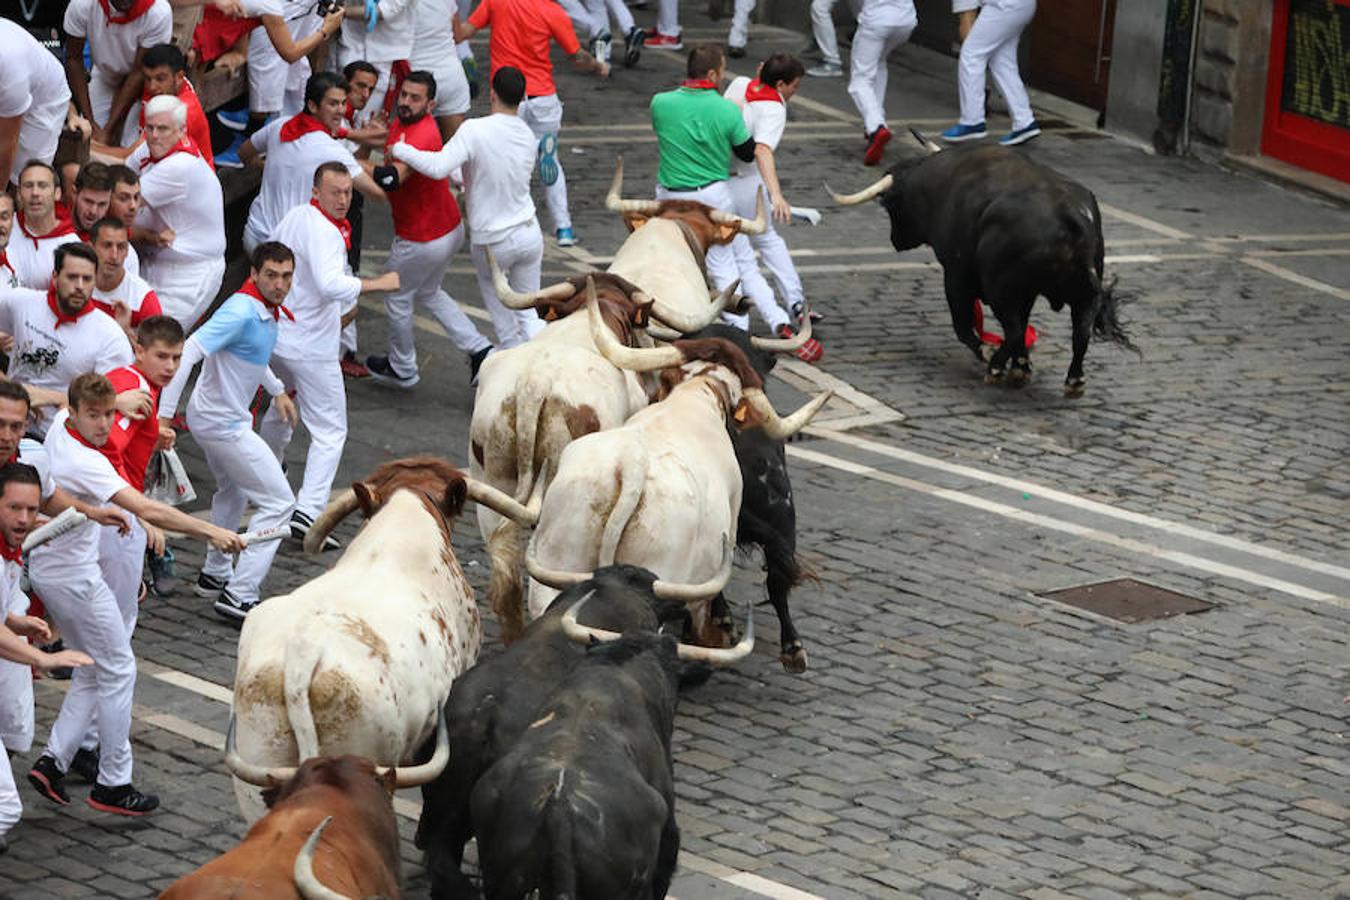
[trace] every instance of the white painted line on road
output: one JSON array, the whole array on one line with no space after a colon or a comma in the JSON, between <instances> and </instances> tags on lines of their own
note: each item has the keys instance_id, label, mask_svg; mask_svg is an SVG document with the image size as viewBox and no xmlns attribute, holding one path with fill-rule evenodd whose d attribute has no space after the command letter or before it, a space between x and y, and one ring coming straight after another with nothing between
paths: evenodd
<instances>
[{"instance_id":1,"label":"white painted line on road","mask_svg":"<svg viewBox=\"0 0 1350 900\"><path fill-rule=\"evenodd\" d=\"M1342 300L1350 300L1350 291L1301 274L1250 255L1246 255L1239 258L1242 263L1267 273L1307 288L1334 296Z\"/></svg>"},{"instance_id":2,"label":"white painted line on road","mask_svg":"<svg viewBox=\"0 0 1350 900\"><path fill-rule=\"evenodd\" d=\"M1264 242L1268 243L1291 242L1315 242L1350 241L1350 232L1336 233L1327 233L1263 234L1255 235L1241 235L1206 238L1215 243Z\"/></svg>"},{"instance_id":3,"label":"white painted line on road","mask_svg":"<svg viewBox=\"0 0 1350 900\"><path fill-rule=\"evenodd\" d=\"M682 852L681 860L691 870L729 882L752 892L779 900L824 900L820 896L797 890L750 873L737 871L714 861L695 857L686 858Z\"/></svg>"},{"instance_id":4,"label":"white painted line on road","mask_svg":"<svg viewBox=\"0 0 1350 900\"><path fill-rule=\"evenodd\" d=\"M139 665L139 670L155 679L193 692L227 704L232 703L232 694L228 688L183 672L148 662Z\"/></svg>"},{"instance_id":5,"label":"white painted line on road","mask_svg":"<svg viewBox=\"0 0 1350 900\"><path fill-rule=\"evenodd\" d=\"M1167 237L1179 239L1189 239L1193 236L1187 232L1177 229L1141 215L1133 213L1099 201L1099 209L1105 214L1119 220Z\"/></svg>"},{"instance_id":6,"label":"white painted line on road","mask_svg":"<svg viewBox=\"0 0 1350 900\"><path fill-rule=\"evenodd\" d=\"M1031 495L1035 497L1177 536L1201 541L1248 555L1265 558L1282 564L1350 581L1350 569L1323 562L1195 527L1127 510L1024 480L1001 475L931 457L875 440L816 426L808 426L804 433L895 459Z\"/></svg>"},{"instance_id":7,"label":"white painted line on road","mask_svg":"<svg viewBox=\"0 0 1350 900\"><path fill-rule=\"evenodd\" d=\"M1253 250L1243 254L1247 257L1308 257L1331 256L1343 256L1350 255L1350 248L1309 248L1300 250L1284 249Z\"/></svg>"},{"instance_id":8,"label":"white painted line on road","mask_svg":"<svg viewBox=\"0 0 1350 900\"><path fill-rule=\"evenodd\" d=\"M1122 537L1093 528L1049 517L951 489L939 487L794 445L787 445L788 455L807 461L991 513L1045 529L1062 532L1138 554L1169 561L1191 568L1309 600L1350 609L1350 599L1307 588L1298 584L1266 576L1258 572L1229 565L1142 541Z\"/></svg>"}]
</instances>

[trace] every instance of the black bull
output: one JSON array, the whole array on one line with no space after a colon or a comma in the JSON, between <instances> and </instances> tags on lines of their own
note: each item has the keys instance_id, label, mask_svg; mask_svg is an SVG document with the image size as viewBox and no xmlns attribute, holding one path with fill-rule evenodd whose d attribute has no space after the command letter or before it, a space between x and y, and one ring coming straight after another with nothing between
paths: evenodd
<instances>
[{"instance_id":1,"label":"black bull","mask_svg":"<svg viewBox=\"0 0 1350 900\"><path fill-rule=\"evenodd\" d=\"M1003 330L1004 342L988 361L988 379L1024 383L1031 371L1024 335L1036 297L1045 296L1055 312L1069 305L1072 318L1072 359L1066 378L1066 393L1077 397L1084 388L1083 358L1093 335L1134 350L1117 317L1118 298L1103 280L1104 252L1100 212L1094 195L1083 186L1007 147L983 145L943 150L900 162L888 172L889 187L880 193L880 202L891 218L891 244L900 252L929 244L943 269L945 290L956 336L982 360L985 356L973 317L978 298L992 309Z\"/></svg>"}]
</instances>

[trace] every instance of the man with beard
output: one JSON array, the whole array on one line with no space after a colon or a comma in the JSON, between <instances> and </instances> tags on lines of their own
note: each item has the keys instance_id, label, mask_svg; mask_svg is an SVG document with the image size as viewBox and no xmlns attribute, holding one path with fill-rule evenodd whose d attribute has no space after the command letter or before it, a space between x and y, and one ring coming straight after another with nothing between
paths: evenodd
<instances>
[{"instance_id":1,"label":"man with beard","mask_svg":"<svg viewBox=\"0 0 1350 900\"><path fill-rule=\"evenodd\" d=\"M129 114L140 100L142 85L141 63L147 49L172 40L173 16L168 0L72 0L66 11L63 26L66 37L65 71L75 106L93 125L92 139L104 144L120 146L135 138L138 129L125 127ZM86 38L88 42L92 69L87 79L83 63Z\"/></svg>"},{"instance_id":2,"label":"man with beard","mask_svg":"<svg viewBox=\"0 0 1350 900\"><path fill-rule=\"evenodd\" d=\"M66 207L57 202L57 178L55 170L45 162L30 160L19 173L18 211L16 217L16 229L12 233L8 253L9 264L21 285L38 290L46 290L51 283L54 253L59 246L79 240Z\"/></svg>"},{"instance_id":3,"label":"man with beard","mask_svg":"<svg viewBox=\"0 0 1350 900\"><path fill-rule=\"evenodd\" d=\"M327 161L312 174L311 200L290 210L276 228L271 239L290 248L295 258L294 276L288 303L295 316L280 320L270 366L287 390L294 393L300 420L311 434L303 479L291 518L291 534L302 539L316 517L326 506L348 432L345 387L339 363L339 336L343 309L353 308L360 292L399 290L400 275L392 271L375 278L359 278L345 273L345 257L351 229L345 218L350 205L353 181L344 162ZM274 404L261 421L260 434L280 462L293 434L293 425ZM339 544L331 538L323 544L327 550Z\"/></svg>"},{"instance_id":4,"label":"man with beard","mask_svg":"<svg viewBox=\"0 0 1350 900\"><path fill-rule=\"evenodd\" d=\"M394 161L371 169L376 181L388 193L395 233L387 266L400 274L400 289L384 298L390 324L388 356L369 356L365 364L375 379L404 389L413 387L419 380L413 334L413 304L418 304L436 316L456 348L469 355L471 382L492 346L441 286L452 256L464 243L460 213L445 178L433 179L411 170L406 163ZM402 142L410 148L434 152L441 149L440 133L435 116L437 82L430 72L418 70L405 77L398 96L395 121L390 124L387 147Z\"/></svg>"},{"instance_id":5,"label":"man with beard","mask_svg":"<svg viewBox=\"0 0 1350 900\"><path fill-rule=\"evenodd\" d=\"M94 223L89 239L98 259L95 286L91 296L91 303L114 319L133 342L135 330L146 318L162 315L162 310L157 296L149 284L125 266L129 249L128 229L119 221L111 218L103 218Z\"/></svg>"},{"instance_id":6,"label":"man with beard","mask_svg":"<svg viewBox=\"0 0 1350 900\"><path fill-rule=\"evenodd\" d=\"M77 375L92 371L101 372L132 363L133 353L126 336L111 318L99 312L89 301L96 280L97 258L90 246L78 242L55 249L55 268L51 286L45 291L19 288L0 292L0 330L13 335L14 343L7 377L28 387L39 413L31 431L41 438L46 432L54 411L45 407L66 405L65 389ZM124 411L142 418L150 408L147 396L128 403Z\"/></svg>"}]
</instances>

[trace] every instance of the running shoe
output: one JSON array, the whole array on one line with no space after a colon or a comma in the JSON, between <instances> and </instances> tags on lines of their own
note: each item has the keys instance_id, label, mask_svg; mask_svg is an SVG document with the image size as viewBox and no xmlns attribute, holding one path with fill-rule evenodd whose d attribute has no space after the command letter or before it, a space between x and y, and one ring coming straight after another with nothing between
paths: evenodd
<instances>
[{"instance_id":1,"label":"running shoe","mask_svg":"<svg viewBox=\"0 0 1350 900\"><path fill-rule=\"evenodd\" d=\"M624 67L631 68L636 66L640 59L641 51L647 39L646 31L635 26L628 33L625 38Z\"/></svg>"},{"instance_id":2,"label":"running shoe","mask_svg":"<svg viewBox=\"0 0 1350 900\"><path fill-rule=\"evenodd\" d=\"M798 302L791 305L790 313L799 324L802 322L805 309L804 304ZM809 314L811 323L821 322L824 318L824 314L819 312L812 308Z\"/></svg>"},{"instance_id":3,"label":"running shoe","mask_svg":"<svg viewBox=\"0 0 1350 900\"><path fill-rule=\"evenodd\" d=\"M212 606L217 614L234 622L242 622L248 613L258 605L259 601L245 601L225 588Z\"/></svg>"},{"instance_id":4,"label":"running shoe","mask_svg":"<svg viewBox=\"0 0 1350 900\"><path fill-rule=\"evenodd\" d=\"M291 537L302 542L306 538L313 525L313 520L309 515L296 509L291 516L290 523ZM325 538L320 552L340 549L342 544L330 534Z\"/></svg>"},{"instance_id":5,"label":"running shoe","mask_svg":"<svg viewBox=\"0 0 1350 900\"><path fill-rule=\"evenodd\" d=\"M557 182L560 170L556 156L557 152L557 138L555 134L549 132L541 138L538 145L538 167L541 183L546 186L551 186Z\"/></svg>"},{"instance_id":6,"label":"running shoe","mask_svg":"<svg viewBox=\"0 0 1350 900\"><path fill-rule=\"evenodd\" d=\"M1013 146L1021 144L1033 139L1041 134L1041 130L1034 120L1029 125L1021 129L1014 130L1004 137L999 139L998 143L1003 146Z\"/></svg>"},{"instance_id":7,"label":"running shoe","mask_svg":"<svg viewBox=\"0 0 1350 900\"><path fill-rule=\"evenodd\" d=\"M469 361L470 369L470 385L474 387L478 386L479 374L480 370L483 363L490 354L494 352L496 348L490 345L470 355Z\"/></svg>"},{"instance_id":8,"label":"running shoe","mask_svg":"<svg viewBox=\"0 0 1350 900\"><path fill-rule=\"evenodd\" d=\"M985 138L987 134L986 125L982 122L974 125L958 124L941 133L942 140L954 143L965 141Z\"/></svg>"},{"instance_id":9,"label":"running shoe","mask_svg":"<svg viewBox=\"0 0 1350 900\"><path fill-rule=\"evenodd\" d=\"M354 351L347 351L340 359L340 366L342 373L345 377L359 379L369 378L371 374L368 368L359 361Z\"/></svg>"},{"instance_id":10,"label":"running shoe","mask_svg":"<svg viewBox=\"0 0 1350 900\"><path fill-rule=\"evenodd\" d=\"M868 137L869 143L864 155L863 162L865 166L874 166L880 163L883 156L885 147L892 137L892 133L886 126L882 125Z\"/></svg>"},{"instance_id":11,"label":"running shoe","mask_svg":"<svg viewBox=\"0 0 1350 900\"><path fill-rule=\"evenodd\" d=\"M100 760L99 751L81 748L75 754L71 761L68 774L76 777L86 784L96 784L98 775Z\"/></svg>"},{"instance_id":12,"label":"running shoe","mask_svg":"<svg viewBox=\"0 0 1350 900\"><path fill-rule=\"evenodd\" d=\"M806 70L806 74L813 77L834 78L839 78L843 76L844 72L842 65L828 62L823 62L819 64L811 67Z\"/></svg>"},{"instance_id":13,"label":"running shoe","mask_svg":"<svg viewBox=\"0 0 1350 900\"><path fill-rule=\"evenodd\" d=\"M73 673L73 668L64 666L54 668L48 671L47 676L54 680L71 680ZM42 651L49 653L56 653L65 649L62 639L59 638L53 642L39 647Z\"/></svg>"},{"instance_id":14,"label":"running shoe","mask_svg":"<svg viewBox=\"0 0 1350 900\"><path fill-rule=\"evenodd\" d=\"M64 787L64 775L57 766L54 758L49 755L43 754L33 765L27 775L28 781L41 795L59 805L66 805L71 801Z\"/></svg>"},{"instance_id":15,"label":"running shoe","mask_svg":"<svg viewBox=\"0 0 1350 900\"><path fill-rule=\"evenodd\" d=\"M684 48L681 35L666 35L656 32L647 38L645 45L650 48L666 50L678 51Z\"/></svg>"},{"instance_id":16,"label":"running shoe","mask_svg":"<svg viewBox=\"0 0 1350 900\"><path fill-rule=\"evenodd\" d=\"M227 588L228 580L215 577L203 572L199 576L193 590L197 596L209 598L217 598Z\"/></svg>"},{"instance_id":17,"label":"running shoe","mask_svg":"<svg viewBox=\"0 0 1350 900\"><path fill-rule=\"evenodd\" d=\"M811 364L818 361L823 357L823 347L816 338L810 337L795 352L796 357ZM797 330L791 325L784 323L776 328L776 333L779 338L787 339L796 336Z\"/></svg>"},{"instance_id":18,"label":"running shoe","mask_svg":"<svg viewBox=\"0 0 1350 900\"><path fill-rule=\"evenodd\" d=\"M574 230L570 227L556 229L556 239L558 247L567 247L574 246L577 242Z\"/></svg>"},{"instance_id":19,"label":"running shoe","mask_svg":"<svg viewBox=\"0 0 1350 900\"><path fill-rule=\"evenodd\" d=\"M727 53L728 57L735 59L743 58L746 54L746 47L743 45L727 45Z\"/></svg>"},{"instance_id":20,"label":"running shoe","mask_svg":"<svg viewBox=\"0 0 1350 900\"><path fill-rule=\"evenodd\" d=\"M249 111L246 107L242 109L228 110L223 109L216 111L216 118L219 123L232 131L241 132L245 131L249 123Z\"/></svg>"},{"instance_id":21,"label":"running shoe","mask_svg":"<svg viewBox=\"0 0 1350 900\"><path fill-rule=\"evenodd\" d=\"M607 29L593 38L591 42L591 51L593 56L599 61L606 64L610 62L611 49L612 43L612 35Z\"/></svg>"},{"instance_id":22,"label":"running shoe","mask_svg":"<svg viewBox=\"0 0 1350 900\"><path fill-rule=\"evenodd\" d=\"M127 816L142 816L158 808L159 800L158 796L145 794L137 790L132 784L110 787L99 784L95 784L86 800L88 806L96 810Z\"/></svg>"},{"instance_id":23,"label":"running shoe","mask_svg":"<svg viewBox=\"0 0 1350 900\"><path fill-rule=\"evenodd\" d=\"M369 355L366 359L365 364L373 381L379 383L403 389L410 389L420 382L420 376L416 373L407 377L399 375L392 367L387 356Z\"/></svg>"}]
</instances>

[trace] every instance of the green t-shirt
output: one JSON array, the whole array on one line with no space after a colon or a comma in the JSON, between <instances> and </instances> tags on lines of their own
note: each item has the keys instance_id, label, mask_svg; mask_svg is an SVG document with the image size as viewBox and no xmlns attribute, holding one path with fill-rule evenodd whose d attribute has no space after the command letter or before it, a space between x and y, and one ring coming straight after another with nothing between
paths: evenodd
<instances>
[{"instance_id":1,"label":"green t-shirt","mask_svg":"<svg viewBox=\"0 0 1350 900\"><path fill-rule=\"evenodd\" d=\"M660 155L658 182L669 189L688 189L728 179L731 148L752 139L739 108L716 90L681 87L674 90L655 94L650 104L653 124L658 140Z\"/></svg>"}]
</instances>

